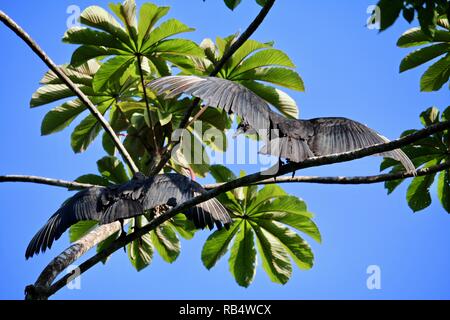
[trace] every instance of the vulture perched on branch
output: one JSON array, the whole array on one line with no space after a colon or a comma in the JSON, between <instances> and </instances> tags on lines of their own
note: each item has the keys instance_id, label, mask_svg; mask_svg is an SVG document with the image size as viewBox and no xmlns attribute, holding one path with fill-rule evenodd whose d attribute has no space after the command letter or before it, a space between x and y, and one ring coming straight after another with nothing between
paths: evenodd
<instances>
[{"instance_id":1,"label":"vulture perched on branch","mask_svg":"<svg viewBox=\"0 0 450 320\"><path fill-rule=\"evenodd\" d=\"M47 248L51 248L53 241L57 240L69 227L82 220L94 220L102 224L106 224L135 217L162 206L174 207L205 192L201 185L182 175L174 173L163 174L148 178L139 172L129 181L123 184L104 187L93 187L82 190L66 201L37 233L28 245L26 252L27 259L40 252L44 252ZM211 230L215 225L219 230L223 226L227 227L233 222L227 211L217 199L213 198L195 206L185 213L188 219L192 220L197 228L204 228L208 226Z\"/></svg>"},{"instance_id":2,"label":"vulture perched on branch","mask_svg":"<svg viewBox=\"0 0 450 320\"><path fill-rule=\"evenodd\" d=\"M343 117L328 117L305 120L295 119L289 119L271 110L268 103L251 91L240 84L224 79L212 77L184 76L166 76L150 82L148 86L159 95L164 95L167 99L176 97L181 94L188 94L201 99L206 106L220 108L229 113L233 113L239 116L242 120L238 128L238 132L258 133L265 143L260 152L298 163L310 157L321 156L346 152L382 143L388 142L389 140L361 123ZM416 172L412 161L399 149L382 153L377 155L391 158L401 162L408 172Z\"/></svg>"}]
</instances>

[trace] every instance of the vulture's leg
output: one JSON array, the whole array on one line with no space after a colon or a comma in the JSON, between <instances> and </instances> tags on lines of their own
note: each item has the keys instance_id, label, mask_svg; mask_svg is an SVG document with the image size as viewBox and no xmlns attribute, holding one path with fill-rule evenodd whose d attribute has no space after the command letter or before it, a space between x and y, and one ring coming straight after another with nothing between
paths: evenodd
<instances>
[{"instance_id":1,"label":"vulture's leg","mask_svg":"<svg viewBox=\"0 0 450 320\"><path fill-rule=\"evenodd\" d=\"M120 236L119 234L119 239L125 238L127 234L124 229L124 219L119 219L119 220L121 227ZM126 246L123 246L123 249L125 253L126 251Z\"/></svg>"},{"instance_id":2,"label":"vulture's leg","mask_svg":"<svg viewBox=\"0 0 450 320\"><path fill-rule=\"evenodd\" d=\"M132 227L133 232L136 232L140 230L141 228L141 227L137 225L137 219L135 216L134 221L134 225ZM139 245L142 246L142 238L140 237L139 236L138 241Z\"/></svg>"}]
</instances>

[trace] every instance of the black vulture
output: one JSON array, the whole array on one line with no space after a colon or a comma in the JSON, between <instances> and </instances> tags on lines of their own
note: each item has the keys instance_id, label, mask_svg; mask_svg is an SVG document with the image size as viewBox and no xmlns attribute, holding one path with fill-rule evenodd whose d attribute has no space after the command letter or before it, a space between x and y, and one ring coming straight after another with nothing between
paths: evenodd
<instances>
[{"instance_id":1,"label":"black vulture","mask_svg":"<svg viewBox=\"0 0 450 320\"><path fill-rule=\"evenodd\" d=\"M229 113L233 113L239 116L242 120L238 128L239 132L260 132L259 136L267 143L260 152L264 154L269 154L298 163L308 158L346 152L390 141L375 131L360 123L350 119L339 117L328 117L305 120L295 119L289 119L271 110L267 102L242 85L225 79L210 77L186 76L165 76L152 81L147 85L159 95L164 95L167 99L176 97L181 94L188 94L201 99L205 106L220 108ZM391 158L401 162L408 172L415 172L415 167L409 158L399 149L379 154L378 155Z\"/></svg>"},{"instance_id":2,"label":"black vulture","mask_svg":"<svg viewBox=\"0 0 450 320\"><path fill-rule=\"evenodd\" d=\"M131 180L123 184L104 187L92 187L80 191L66 201L37 233L32 239L27 247L25 255L27 259L40 252L44 252L71 226L80 221L87 220L98 221L101 225L138 216L161 206L174 207L188 200L205 192L201 185L185 176L175 173L160 174L153 177L147 177L138 172ZM223 226L227 227L233 222L227 211L217 199L213 198L195 206L185 213L188 219L192 220L195 226L202 229L207 226L212 229L216 226L219 230Z\"/></svg>"}]
</instances>

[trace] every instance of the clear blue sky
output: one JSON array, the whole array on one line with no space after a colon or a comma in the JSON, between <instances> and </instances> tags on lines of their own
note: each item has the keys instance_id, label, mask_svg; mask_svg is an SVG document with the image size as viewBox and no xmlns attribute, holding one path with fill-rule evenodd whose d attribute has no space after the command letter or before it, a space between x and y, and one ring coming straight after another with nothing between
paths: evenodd
<instances>
[{"instance_id":1,"label":"clear blue sky","mask_svg":"<svg viewBox=\"0 0 450 320\"><path fill-rule=\"evenodd\" d=\"M316 256L314 269L307 271L294 270L292 278L286 286L273 284L259 266L254 283L247 289L237 286L229 273L226 258L210 271L205 270L200 259L202 245L209 232L199 232L194 240L182 242L181 257L171 265L163 262L157 255L151 266L139 273L132 268L122 250L114 254L106 266L98 265L81 277L81 290L62 290L53 298L66 299L116 298L155 299L225 299L396 298L450 298L450 231L450 216L439 206L433 189L433 204L423 212L415 214L406 206L404 184L393 195L387 196L382 185L358 186L331 186L298 184L285 186L287 191L304 199L308 204L323 235L323 244L311 243ZM290 92L299 104L302 118L325 116L346 116L367 124L390 138L398 137L403 130L420 126L418 114L429 106L435 105L442 109L448 104L448 93L445 89L438 93L419 93L419 78L423 68L398 75L400 59L409 51L395 47L396 38L409 26L402 21L381 35L365 28L367 6L377 1L325 1L279 1L254 38L261 41L275 40L276 46L290 55L306 83L307 93ZM98 142L85 153L75 156L70 148L69 137L71 130L40 138L40 123L49 106L29 110L27 104L47 68L20 40L2 25L0 29L0 38L2 45L0 100L0 174L31 174L71 180L82 174L96 172L95 161L104 155ZM25 286L33 282L46 264L69 244L65 234L49 252L25 262L24 253L26 245L34 234L69 195L64 189L28 184L0 184L0 299L22 299ZM25 28L57 63L69 62L73 48L60 41L66 27L67 6L74 3L82 8L92 4L106 5L108 1L57 1L43 0L3 2L0 7ZM220 0L202 0L179 1L154 1L172 7L170 15L198 30L186 36L198 41L205 37L225 36L244 29L260 9L252 0L244 0L242 5L231 13ZM307 170L303 173L319 175L345 175L376 174L381 159L373 157L349 163ZM382 289L371 291L366 288L366 268L370 265L380 265ZM247 165L246 171L257 170Z\"/></svg>"}]
</instances>

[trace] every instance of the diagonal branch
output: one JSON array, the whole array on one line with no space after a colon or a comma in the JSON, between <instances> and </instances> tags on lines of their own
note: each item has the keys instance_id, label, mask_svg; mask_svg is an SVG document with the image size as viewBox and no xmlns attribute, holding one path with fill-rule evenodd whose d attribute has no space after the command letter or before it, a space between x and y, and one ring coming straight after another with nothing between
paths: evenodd
<instances>
[{"instance_id":1,"label":"diagonal branch","mask_svg":"<svg viewBox=\"0 0 450 320\"><path fill-rule=\"evenodd\" d=\"M433 125L409 135L393 141L349 152L319 157L308 159L301 163L296 164L292 163L280 167L277 173L269 174L262 172L255 173L242 177L219 186L201 195L189 200L170 210L152 220L149 224L130 234L113 242L111 246L82 263L77 270L80 274L85 272L108 256L129 243L141 237L152 230L159 225L172 218L177 214L223 193L243 186L256 183L265 180L277 177L302 168L315 167L329 164L354 160L367 156L396 149L424 138L435 133L443 131L450 128L450 120ZM27 287L27 298L47 298L65 286L73 274L69 274L63 277L52 285L49 285L63 269L57 271L55 267L51 262L38 279L45 278L43 283L39 281L32 285ZM76 260L76 258L65 266L62 264L57 267L66 267ZM59 255L54 261L60 257L64 257L68 250L66 250L63 254ZM53 271L49 273L46 273L48 269Z\"/></svg>"},{"instance_id":2,"label":"diagonal branch","mask_svg":"<svg viewBox=\"0 0 450 320\"><path fill-rule=\"evenodd\" d=\"M214 70L208 75L212 77L217 75L232 56L251 36L259 27L275 3L275 0L268 0L259 13L249 26L233 44L229 48L224 54L220 60L215 66ZM161 171L170 159L172 150L180 141L172 142L166 147L164 154L163 154L159 163L152 171L150 175L154 175ZM199 105L200 99L195 98L192 104L185 113L179 125L179 129L185 129L189 124L189 120L194 109ZM203 109L198 112L204 113ZM196 115L195 118L201 115Z\"/></svg>"},{"instance_id":3,"label":"diagonal branch","mask_svg":"<svg viewBox=\"0 0 450 320\"><path fill-rule=\"evenodd\" d=\"M139 171L133 160L108 122L89 99L52 60L39 46L20 26L1 10L0 11L0 20L27 44L36 54L64 83L68 88L74 92L77 96L86 106L92 114L100 123L104 129L110 136L125 161L133 172L135 173Z\"/></svg>"}]
</instances>

